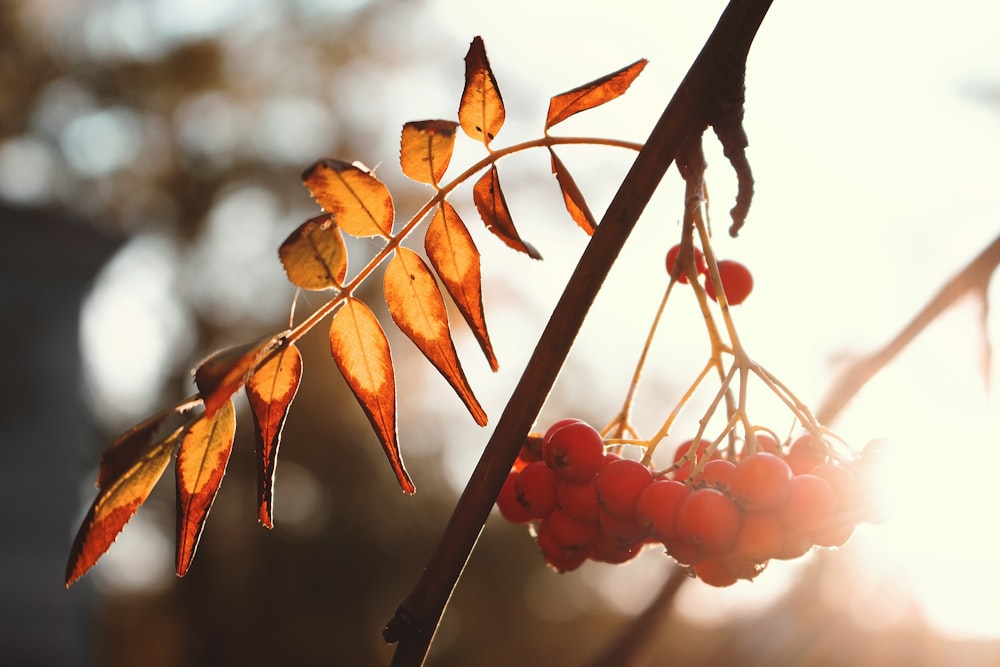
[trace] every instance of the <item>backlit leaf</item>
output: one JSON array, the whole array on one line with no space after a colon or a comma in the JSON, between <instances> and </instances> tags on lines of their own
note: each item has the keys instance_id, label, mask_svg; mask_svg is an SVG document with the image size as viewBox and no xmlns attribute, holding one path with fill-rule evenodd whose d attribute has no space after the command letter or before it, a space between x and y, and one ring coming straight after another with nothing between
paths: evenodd
<instances>
[{"instance_id":1,"label":"backlit leaf","mask_svg":"<svg viewBox=\"0 0 1000 667\"><path fill-rule=\"evenodd\" d=\"M307 220L291 233L279 248L279 257L289 279L294 285L309 290L321 290L342 285L347 272L347 250L341 233L330 214L323 214Z\"/></svg>"},{"instance_id":2,"label":"backlit leaf","mask_svg":"<svg viewBox=\"0 0 1000 667\"><path fill-rule=\"evenodd\" d=\"M501 189L497 170L494 164L475 184L473 190L474 203L480 215L488 230L505 242L509 247L527 254L534 259L543 258L534 247L521 239L513 223L503 194Z\"/></svg>"},{"instance_id":3,"label":"backlit leaf","mask_svg":"<svg viewBox=\"0 0 1000 667\"><path fill-rule=\"evenodd\" d=\"M394 374L388 341L376 317L365 304L355 298L348 298L332 319L330 330L331 353L337 365L369 420L380 442L400 485L405 493L413 493L415 488L406 471L399 450L396 429L396 392Z\"/></svg>"},{"instance_id":4,"label":"backlit leaf","mask_svg":"<svg viewBox=\"0 0 1000 667\"><path fill-rule=\"evenodd\" d=\"M589 209L582 193L568 170L550 147L552 171L555 175L561 190L566 208L575 222L589 235L593 234L596 229L597 222Z\"/></svg>"},{"instance_id":5,"label":"backlit leaf","mask_svg":"<svg viewBox=\"0 0 1000 667\"><path fill-rule=\"evenodd\" d=\"M167 466L179 438L184 429L180 427L169 436L146 447L126 466L121 458L113 467L105 468L102 461L100 490L78 532L71 548L64 583L69 586L90 569L112 544L124 526L147 498ZM130 433L133 437L127 440L119 439L119 443L127 442L130 447L139 440L137 434L146 430L137 431L133 429Z\"/></svg>"},{"instance_id":6,"label":"backlit leaf","mask_svg":"<svg viewBox=\"0 0 1000 667\"><path fill-rule=\"evenodd\" d=\"M235 392L240 388L253 372L262 359L280 345L284 334L261 339L257 341L227 348L213 354L199 364L194 373L194 379L205 405L206 417L212 418L216 410L226 403Z\"/></svg>"},{"instance_id":7,"label":"backlit leaf","mask_svg":"<svg viewBox=\"0 0 1000 667\"><path fill-rule=\"evenodd\" d=\"M455 131L459 123L444 120L429 120L405 123L401 137L400 162L403 173L411 179L436 186L446 171L452 156L455 138Z\"/></svg>"},{"instance_id":8,"label":"backlit leaf","mask_svg":"<svg viewBox=\"0 0 1000 667\"><path fill-rule=\"evenodd\" d=\"M450 333L446 306L431 271L416 253L406 247L399 247L389 263L384 276L384 293L391 316L398 326L416 345L452 386L478 424L485 425L488 418L469 385L458 358Z\"/></svg>"},{"instance_id":9,"label":"backlit leaf","mask_svg":"<svg viewBox=\"0 0 1000 667\"><path fill-rule=\"evenodd\" d=\"M328 213L332 215L337 226L345 232L354 236L367 237L379 235L387 237L391 235L394 216L393 202L387 187L368 171L357 165L330 158L318 160L302 174L303 181L318 204Z\"/></svg>"},{"instance_id":10,"label":"backlit leaf","mask_svg":"<svg viewBox=\"0 0 1000 667\"><path fill-rule=\"evenodd\" d=\"M162 429L171 417L181 417L186 410L197 403L189 400L156 414L128 430L114 441L101 455L97 484L98 489L104 489L127 472L156 443ZM185 415L188 421L193 421L193 417ZM174 428L181 424L173 424Z\"/></svg>"},{"instance_id":11,"label":"backlit leaf","mask_svg":"<svg viewBox=\"0 0 1000 667\"><path fill-rule=\"evenodd\" d=\"M480 345L493 371L498 371L498 364L488 334L483 309L481 284L480 255L466 226L449 202L443 200L425 233L425 250L431 263Z\"/></svg>"},{"instance_id":12,"label":"backlit leaf","mask_svg":"<svg viewBox=\"0 0 1000 667\"><path fill-rule=\"evenodd\" d=\"M488 61L482 37L475 37L465 58L465 84L458 112L459 123L467 135L488 145L500 130L505 120L505 110L499 90Z\"/></svg>"},{"instance_id":13,"label":"backlit leaf","mask_svg":"<svg viewBox=\"0 0 1000 667\"><path fill-rule=\"evenodd\" d=\"M259 520L267 529L273 526L272 516L274 476L281 435L288 409L295 396L301 379L302 367L302 357L297 347L291 343L257 369L245 385L255 425L257 461Z\"/></svg>"},{"instance_id":14,"label":"backlit leaf","mask_svg":"<svg viewBox=\"0 0 1000 667\"><path fill-rule=\"evenodd\" d=\"M231 454L235 431L235 410L231 400L227 400L211 417L205 414L188 429L180 443L176 460L177 516L176 572L180 576L186 574L193 558L207 517L222 481Z\"/></svg>"},{"instance_id":15,"label":"backlit leaf","mask_svg":"<svg viewBox=\"0 0 1000 667\"><path fill-rule=\"evenodd\" d=\"M558 123L575 114L601 105L622 95L641 72L647 63L646 59L640 59L634 63L617 71L551 98L545 126L546 130Z\"/></svg>"}]
</instances>

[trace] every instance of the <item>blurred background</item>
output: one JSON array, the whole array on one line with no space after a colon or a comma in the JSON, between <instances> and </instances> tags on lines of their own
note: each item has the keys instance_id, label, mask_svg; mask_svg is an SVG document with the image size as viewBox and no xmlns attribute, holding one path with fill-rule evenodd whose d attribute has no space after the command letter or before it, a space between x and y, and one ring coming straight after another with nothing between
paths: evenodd
<instances>
[{"instance_id":1,"label":"blurred background","mask_svg":"<svg viewBox=\"0 0 1000 667\"><path fill-rule=\"evenodd\" d=\"M276 246L316 209L298 176L320 156L363 161L391 187L400 219L416 211L430 193L399 175L398 133L404 121L456 117L468 42L483 35L509 116L497 146L538 137L549 97L644 57L651 62L625 98L565 122L557 132L642 141L716 22L725 2L488 3L453 0L212 0L5 0L0 5L0 332L8 380L0 386L0 501L6 510L0 548L0 664L21 666L378 665L391 659L380 631L416 579L490 433L474 425L458 400L403 337L389 330L399 378L401 447L419 492L403 497L357 404L331 364L324 331L304 338L304 381L289 416L277 474L274 531L256 524L252 429L242 403L233 458L188 577L173 576L173 495L171 470L99 564L67 592L61 584L70 542L91 500L100 452L127 427L193 391L189 369L213 350L285 328L294 293L277 260ZM1000 204L1000 52L995 41L998 9L986 0L956 0L944 8L850 0L829 6L775 2L750 54L746 121L758 196L740 239L717 235L717 253L749 264L758 286L736 316L746 348L808 403L817 405L846 363L888 341L943 283L997 235ZM847 547L772 566L755 581L719 591L691 581L682 587L673 613L635 653L635 665L985 665L1000 662L1000 581L995 572L999 405L987 379L998 371L985 343L996 342L996 316L972 298L949 310L857 397L833 427L857 446L881 437L894 444L881 488L891 520L859 530ZM651 550L622 566L589 564L565 576L547 571L525 529L491 519L453 598L430 657L433 665L577 665L597 657L650 601L671 570L667 558ZM504 159L500 173L518 230L546 257L541 263L513 253L477 225L467 186L452 195L483 253L485 312L502 369L493 375L461 322L454 327L466 371L492 419L497 418L587 237L567 217L542 152ZM602 426L616 415L666 279L662 255L679 237L683 190L672 170L652 202L605 288L537 425L572 414ZM673 298L640 389L635 425L651 434L704 362L708 347L691 298ZM560 153L600 216L634 156L621 149L568 147ZM707 141L714 215L724 218L736 186L718 147ZM783 433L793 427L788 413L757 386L754 420ZM669 442L690 438L710 390L685 412ZM451 175L480 157L481 149L459 136ZM296 305L300 315L323 303L322 294L303 294ZM378 248L373 240L351 241L352 259ZM373 279L365 298L377 307L380 297Z\"/></svg>"}]
</instances>

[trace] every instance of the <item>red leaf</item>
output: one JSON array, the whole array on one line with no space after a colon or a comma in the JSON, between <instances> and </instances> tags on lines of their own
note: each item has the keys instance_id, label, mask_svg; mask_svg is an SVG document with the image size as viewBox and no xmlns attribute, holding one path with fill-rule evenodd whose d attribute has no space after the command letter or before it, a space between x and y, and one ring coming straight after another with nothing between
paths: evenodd
<instances>
[{"instance_id":1,"label":"red leaf","mask_svg":"<svg viewBox=\"0 0 1000 667\"><path fill-rule=\"evenodd\" d=\"M396 392L394 375L388 341L377 319L364 303L354 298L348 298L332 319L330 331L331 353L338 367L368 418L402 488L405 493L413 493L415 488L406 471L399 450L396 431Z\"/></svg>"},{"instance_id":2,"label":"red leaf","mask_svg":"<svg viewBox=\"0 0 1000 667\"><path fill-rule=\"evenodd\" d=\"M430 270L419 256L409 248L399 247L387 268L384 277L384 293L391 316L399 328L409 337L445 378L460 397L475 420L481 426L486 424L487 416L468 383L451 338L446 307L436 282Z\"/></svg>"},{"instance_id":3,"label":"red leaf","mask_svg":"<svg viewBox=\"0 0 1000 667\"><path fill-rule=\"evenodd\" d=\"M640 59L634 63L617 71L551 98L545 126L546 130L558 123L575 114L601 105L622 95L641 72L647 63L646 59Z\"/></svg>"},{"instance_id":4,"label":"red leaf","mask_svg":"<svg viewBox=\"0 0 1000 667\"><path fill-rule=\"evenodd\" d=\"M443 120L430 120L405 123L401 137L400 162L403 173L411 179L436 186L446 171L451 159L455 140L455 130L459 123Z\"/></svg>"},{"instance_id":5,"label":"red leaf","mask_svg":"<svg viewBox=\"0 0 1000 667\"><path fill-rule=\"evenodd\" d=\"M505 244L514 249L527 254L534 259L542 259L538 251L530 244L521 239L513 223L503 194L501 189L497 170L494 164L474 186L473 191L474 203L488 230L503 240Z\"/></svg>"},{"instance_id":6,"label":"red leaf","mask_svg":"<svg viewBox=\"0 0 1000 667\"><path fill-rule=\"evenodd\" d=\"M392 198L386 186L367 170L340 160L327 158L317 161L302 174L303 181L318 204L328 213L332 215L337 226L348 234L363 237L380 235L386 237L391 236L394 214Z\"/></svg>"},{"instance_id":7,"label":"red leaf","mask_svg":"<svg viewBox=\"0 0 1000 667\"><path fill-rule=\"evenodd\" d=\"M296 345L288 345L257 369L245 385L254 421L257 446L259 520L266 528L272 528L273 485L276 462L283 427L288 409L295 396L301 379L302 367L302 357Z\"/></svg>"},{"instance_id":8,"label":"red leaf","mask_svg":"<svg viewBox=\"0 0 1000 667\"><path fill-rule=\"evenodd\" d=\"M498 371L498 363L489 338L483 311L481 284L480 255L466 226L449 202L443 201L425 233L425 247L429 260L477 339L493 371Z\"/></svg>"},{"instance_id":9,"label":"red leaf","mask_svg":"<svg viewBox=\"0 0 1000 667\"><path fill-rule=\"evenodd\" d=\"M90 569L112 544L125 525L148 496L164 472L184 427L180 427L166 438L144 447L127 463L124 458L117 459L114 465L105 466L103 462L100 477L100 490L78 532L71 547L64 583L69 586ZM115 444L127 444L130 449L140 440L137 434L146 432L147 422L128 433Z\"/></svg>"},{"instance_id":10,"label":"red leaf","mask_svg":"<svg viewBox=\"0 0 1000 667\"><path fill-rule=\"evenodd\" d=\"M193 558L210 509L223 479L231 452L235 433L235 411L231 400L227 400L210 418L206 413L187 430L181 442L176 459L177 519L176 571L179 577L185 575Z\"/></svg>"},{"instance_id":11,"label":"red leaf","mask_svg":"<svg viewBox=\"0 0 1000 667\"><path fill-rule=\"evenodd\" d=\"M296 286L309 290L321 290L342 285L347 272L347 252L341 232L328 213L310 218L292 232L279 248L279 257L289 279Z\"/></svg>"},{"instance_id":12,"label":"red leaf","mask_svg":"<svg viewBox=\"0 0 1000 667\"><path fill-rule=\"evenodd\" d=\"M469 137L482 141L487 146L501 129L505 119L505 110L499 90L488 60L482 37L475 37L465 58L465 84L458 112L460 125Z\"/></svg>"},{"instance_id":13,"label":"red leaf","mask_svg":"<svg viewBox=\"0 0 1000 667\"><path fill-rule=\"evenodd\" d=\"M597 222L588 207L582 193L566 167L550 147L552 170L560 187L567 210L573 219L588 235L592 235L596 229Z\"/></svg>"},{"instance_id":14,"label":"red leaf","mask_svg":"<svg viewBox=\"0 0 1000 667\"><path fill-rule=\"evenodd\" d=\"M194 373L195 381L205 405L206 417L212 418L216 410L226 403L254 371L259 363L282 343L284 334L280 334L248 343L224 349L213 354L199 364Z\"/></svg>"}]
</instances>

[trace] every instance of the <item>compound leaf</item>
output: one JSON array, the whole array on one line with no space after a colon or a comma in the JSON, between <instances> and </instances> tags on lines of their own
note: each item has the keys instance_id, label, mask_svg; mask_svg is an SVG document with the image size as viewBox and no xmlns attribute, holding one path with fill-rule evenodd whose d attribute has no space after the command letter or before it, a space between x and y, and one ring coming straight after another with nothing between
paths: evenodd
<instances>
[{"instance_id":1,"label":"compound leaf","mask_svg":"<svg viewBox=\"0 0 1000 667\"><path fill-rule=\"evenodd\" d=\"M458 123L445 120L410 121L404 125L401 137L400 162L403 173L408 177L416 181L436 186L446 171L452 156L455 139L455 133Z\"/></svg>"},{"instance_id":2,"label":"compound leaf","mask_svg":"<svg viewBox=\"0 0 1000 667\"><path fill-rule=\"evenodd\" d=\"M145 501L166 468L184 427L180 427L167 437L155 442L147 442L146 436L154 431L150 426L151 420L125 434L116 444L136 451L127 463L124 458L116 458L114 464L105 465L103 458L99 481L99 491L73 542L65 575L65 585L69 586L87 572L108 549L126 524ZM157 420L154 426L158 426L163 420Z\"/></svg>"},{"instance_id":3,"label":"compound leaf","mask_svg":"<svg viewBox=\"0 0 1000 667\"><path fill-rule=\"evenodd\" d=\"M601 105L622 95L641 72L647 63L646 59L640 59L634 63L617 71L578 87L555 96L550 99L545 128L547 130L556 124L575 114Z\"/></svg>"},{"instance_id":4,"label":"compound leaf","mask_svg":"<svg viewBox=\"0 0 1000 667\"><path fill-rule=\"evenodd\" d=\"M404 467L398 445L396 429L396 392L394 374L388 341L376 317L364 303L354 298L348 298L332 319L330 330L331 353L338 367L368 418L380 442L401 487L405 493L413 493L415 488Z\"/></svg>"},{"instance_id":5,"label":"compound leaf","mask_svg":"<svg viewBox=\"0 0 1000 667\"><path fill-rule=\"evenodd\" d=\"M209 512L222 481L230 456L235 435L235 411L232 400L228 399L210 418L206 413L190 427L184 435L179 447L176 460L177 516L176 571L179 577L185 575L193 558Z\"/></svg>"},{"instance_id":6,"label":"compound leaf","mask_svg":"<svg viewBox=\"0 0 1000 667\"><path fill-rule=\"evenodd\" d=\"M505 119L505 108L495 78L489 64L482 38L476 35L465 58L465 84L458 112L459 123L468 136L479 141L488 146L502 127Z\"/></svg>"},{"instance_id":7,"label":"compound leaf","mask_svg":"<svg viewBox=\"0 0 1000 667\"><path fill-rule=\"evenodd\" d=\"M589 209L582 193L568 170L552 149L550 149L552 171L555 175L561 190L565 205L572 218L588 235L592 235L596 229L597 222Z\"/></svg>"},{"instance_id":8,"label":"compound leaf","mask_svg":"<svg viewBox=\"0 0 1000 667\"><path fill-rule=\"evenodd\" d=\"M486 424L487 416L470 387L457 355L450 333L446 306L431 271L416 253L406 247L399 247L389 263L384 276L384 292L390 314L397 325L416 345L446 379L465 404L475 421L481 426Z\"/></svg>"},{"instance_id":9,"label":"compound leaf","mask_svg":"<svg viewBox=\"0 0 1000 667\"><path fill-rule=\"evenodd\" d=\"M328 213L332 215L337 226L348 234L361 237L367 237L379 235L386 237L391 235L394 216L393 202L387 187L370 172L357 165L330 158L325 158L316 162L303 172L302 179L317 203Z\"/></svg>"},{"instance_id":10,"label":"compound leaf","mask_svg":"<svg viewBox=\"0 0 1000 667\"><path fill-rule=\"evenodd\" d=\"M497 170L495 165L478 180L473 189L473 196L475 205L488 230L500 238L505 244L514 249L527 254L534 259L542 259L540 253L530 244L521 239L513 223L503 194L501 189Z\"/></svg>"},{"instance_id":11,"label":"compound leaf","mask_svg":"<svg viewBox=\"0 0 1000 667\"><path fill-rule=\"evenodd\" d=\"M457 307L470 327L494 372L498 370L498 364L488 333L483 310L480 263L480 255L466 226L450 203L443 200L425 234L425 250L431 263Z\"/></svg>"},{"instance_id":12,"label":"compound leaf","mask_svg":"<svg viewBox=\"0 0 1000 667\"><path fill-rule=\"evenodd\" d=\"M341 233L330 214L323 214L309 219L294 230L279 248L279 258L290 281L298 287L308 290L321 290L339 286L343 283L347 269L347 250Z\"/></svg>"},{"instance_id":13,"label":"compound leaf","mask_svg":"<svg viewBox=\"0 0 1000 667\"><path fill-rule=\"evenodd\" d=\"M295 344L290 344L273 356L253 373L245 387L255 426L258 487L258 519L267 528L273 528L272 512L275 466L283 427L289 407L296 394L302 375L302 356Z\"/></svg>"},{"instance_id":14,"label":"compound leaf","mask_svg":"<svg viewBox=\"0 0 1000 667\"><path fill-rule=\"evenodd\" d=\"M283 334L261 339L257 341L227 348L213 354L199 364L194 373L195 383L204 402L207 418L212 418L216 410L226 403L253 372L261 360L279 346L283 339Z\"/></svg>"}]
</instances>

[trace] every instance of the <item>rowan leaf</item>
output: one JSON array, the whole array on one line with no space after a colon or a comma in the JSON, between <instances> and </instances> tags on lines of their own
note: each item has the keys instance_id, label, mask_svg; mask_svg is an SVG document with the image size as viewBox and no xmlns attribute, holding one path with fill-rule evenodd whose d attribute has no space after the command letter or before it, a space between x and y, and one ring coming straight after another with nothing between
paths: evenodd
<instances>
[{"instance_id":1,"label":"rowan leaf","mask_svg":"<svg viewBox=\"0 0 1000 667\"><path fill-rule=\"evenodd\" d=\"M302 173L303 181L318 204L328 213L332 215L337 226L345 232L358 237L382 236L387 237L391 235L394 216L393 202L388 188L369 171L357 165L330 158L325 158L316 162Z\"/></svg>"},{"instance_id":2,"label":"rowan leaf","mask_svg":"<svg viewBox=\"0 0 1000 667\"><path fill-rule=\"evenodd\" d=\"M545 126L546 130L575 114L601 105L622 95L642 71L648 61L643 58L634 63L612 73L573 89L552 97L549 106Z\"/></svg>"},{"instance_id":3,"label":"rowan leaf","mask_svg":"<svg viewBox=\"0 0 1000 667\"><path fill-rule=\"evenodd\" d=\"M396 394L395 381L388 341L376 317L364 303L354 298L348 298L332 319L330 330L331 353L338 367L368 418L378 438L403 491L408 494L414 492L415 488L405 469L399 449L396 430Z\"/></svg>"},{"instance_id":4,"label":"rowan leaf","mask_svg":"<svg viewBox=\"0 0 1000 667\"><path fill-rule=\"evenodd\" d=\"M436 186L446 171L452 156L455 139L455 131L459 123L444 120L428 120L405 123L401 137L400 162L403 173L412 180Z\"/></svg>"},{"instance_id":5,"label":"rowan leaf","mask_svg":"<svg viewBox=\"0 0 1000 667\"><path fill-rule=\"evenodd\" d=\"M447 311L444 301L433 275L419 255L406 247L398 247L384 274L384 293L390 314L397 325L413 342L446 379L464 403L475 421L481 426L487 424L487 416L471 389L458 358L450 332Z\"/></svg>"},{"instance_id":6,"label":"rowan leaf","mask_svg":"<svg viewBox=\"0 0 1000 667\"><path fill-rule=\"evenodd\" d=\"M222 481L230 456L235 435L235 409L230 398L210 417L205 413L184 434L179 447L176 460L177 515L176 574L183 577L189 568L194 555L208 515Z\"/></svg>"},{"instance_id":7,"label":"rowan leaf","mask_svg":"<svg viewBox=\"0 0 1000 667\"><path fill-rule=\"evenodd\" d=\"M465 57L465 84L458 112L459 123L468 136L479 141L488 146L502 127L505 119L505 108L495 78L489 64L482 38L476 35Z\"/></svg>"},{"instance_id":8,"label":"rowan leaf","mask_svg":"<svg viewBox=\"0 0 1000 667\"><path fill-rule=\"evenodd\" d=\"M498 364L488 333L483 310L480 263L480 255L466 226L450 203L443 200L425 232L425 250L431 263L460 312L472 331L494 372L498 370Z\"/></svg>"},{"instance_id":9,"label":"rowan leaf","mask_svg":"<svg viewBox=\"0 0 1000 667\"><path fill-rule=\"evenodd\" d=\"M108 549L126 524L146 499L164 472L184 427L179 427L166 438L146 445L126 464L125 459L116 459L115 465L106 467L102 461L99 491L75 538L71 548L65 576L65 584L67 588L89 570ZM131 448L144 439L138 437L152 431L137 427L118 440L117 444ZM151 422L147 422L140 427L146 427Z\"/></svg>"},{"instance_id":10,"label":"rowan leaf","mask_svg":"<svg viewBox=\"0 0 1000 667\"><path fill-rule=\"evenodd\" d=\"M488 230L500 238L505 244L514 249L527 254L534 259L542 259L540 253L529 243L522 240L513 224L505 199L501 189L497 170L495 165L478 180L473 189L473 196L475 205Z\"/></svg>"},{"instance_id":11,"label":"rowan leaf","mask_svg":"<svg viewBox=\"0 0 1000 667\"><path fill-rule=\"evenodd\" d=\"M284 333L221 350L213 354L198 365L194 372L195 383L204 402L207 418L212 418L217 409L226 403L230 398L245 382L257 367L261 360L282 344Z\"/></svg>"},{"instance_id":12,"label":"rowan leaf","mask_svg":"<svg viewBox=\"0 0 1000 667\"><path fill-rule=\"evenodd\" d=\"M302 357L297 347L291 343L258 368L250 378L245 387L254 421L258 472L258 520L267 528L273 528L272 510L275 468L282 431L289 407L296 394L302 375Z\"/></svg>"},{"instance_id":13,"label":"rowan leaf","mask_svg":"<svg viewBox=\"0 0 1000 667\"><path fill-rule=\"evenodd\" d=\"M98 489L104 489L122 476L157 443L157 438L168 419L180 416L195 403L191 401L185 401L156 414L130 429L116 439L101 455L97 484ZM187 417L188 424L194 417Z\"/></svg>"},{"instance_id":14,"label":"rowan leaf","mask_svg":"<svg viewBox=\"0 0 1000 667\"><path fill-rule=\"evenodd\" d=\"M567 168L550 147L551 162L552 170L560 187L566 208L573 219L588 235L592 235L596 230L597 223L587 204L583 195Z\"/></svg>"},{"instance_id":15,"label":"rowan leaf","mask_svg":"<svg viewBox=\"0 0 1000 667\"><path fill-rule=\"evenodd\" d=\"M332 216L327 213L309 219L296 228L279 247L279 258L290 281L298 287L308 290L320 290L341 286L345 278L347 269L347 252L343 237Z\"/></svg>"}]
</instances>

